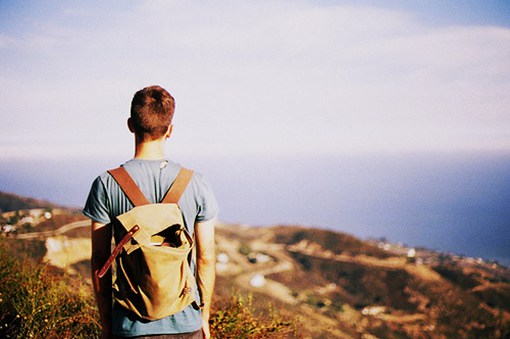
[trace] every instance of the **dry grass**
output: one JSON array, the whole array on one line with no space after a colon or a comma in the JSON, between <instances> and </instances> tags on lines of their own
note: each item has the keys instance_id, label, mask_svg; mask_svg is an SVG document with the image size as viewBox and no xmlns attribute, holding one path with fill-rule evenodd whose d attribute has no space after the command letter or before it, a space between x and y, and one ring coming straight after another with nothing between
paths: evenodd
<instances>
[{"instance_id":1,"label":"dry grass","mask_svg":"<svg viewBox=\"0 0 510 339\"><path fill-rule=\"evenodd\" d=\"M5 338L88 338L99 337L99 327L96 321L97 313L90 287L50 266L41 264L30 258L16 259L8 250L5 239L0 239L0 337Z\"/></svg>"}]
</instances>

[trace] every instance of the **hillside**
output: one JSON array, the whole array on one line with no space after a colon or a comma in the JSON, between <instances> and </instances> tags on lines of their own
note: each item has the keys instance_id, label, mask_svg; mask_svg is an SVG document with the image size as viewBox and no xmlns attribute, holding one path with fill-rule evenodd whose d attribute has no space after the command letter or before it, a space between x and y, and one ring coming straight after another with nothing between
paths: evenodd
<instances>
[{"instance_id":1,"label":"hillside","mask_svg":"<svg viewBox=\"0 0 510 339\"><path fill-rule=\"evenodd\" d=\"M497 338L510 331L510 273L507 268L467 258L461 258L420 249L415 257L408 258L408 249L395 246L386 250L388 244L364 242L351 236L330 231L297 227L251 228L232 225L221 225L217 228L219 253L227 253L229 258L224 267L221 261L218 268L221 286L229 286L218 290L217 294L228 294L233 279L237 287L255 294L254 300L272 301L278 304L287 316L302 320L306 327L300 330L305 337L357 337L361 334L370 334L380 338L451 337L474 337Z\"/></svg>"},{"instance_id":2,"label":"hillside","mask_svg":"<svg viewBox=\"0 0 510 339\"><path fill-rule=\"evenodd\" d=\"M385 338L416 338L474 337L497 338L510 334L510 270L495 263L443 254L423 249L409 249L382 242L363 241L349 235L325 230L291 226L260 228L220 223L217 227L217 281L214 299L216 312L223 311L233 294L245 296L260 314L270 314L276 310L297 328L296 336L306 338L358 338L362 336ZM90 240L87 220L73 210L47 209L46 216L39 214L38 210L16 212L18 227L16 233L4 233L9 244L33 257L42 259L90 284L89 271ZM3 213L1 220L7 220L13 213ZM39 218L26 219L34 213Z\"/></svg>"},{"instance_id":3,"label":"hillside","mask_svg":"<svg viewBox=\"0 0 510 339\"><path fill-rule=\"evenodd\" d=\"M28 209L43 208L57 208L57 205L47 201L19 196L15 194L10 193L0 192L0 213L11 211L24 210Z\"/></svg>"}]
</instances>

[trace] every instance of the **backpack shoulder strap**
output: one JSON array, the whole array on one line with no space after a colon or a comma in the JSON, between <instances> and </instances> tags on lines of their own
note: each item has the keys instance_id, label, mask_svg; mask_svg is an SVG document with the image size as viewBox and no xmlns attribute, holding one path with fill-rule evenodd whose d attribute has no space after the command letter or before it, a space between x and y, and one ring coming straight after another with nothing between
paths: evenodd
<instances>
[{"instance_id":1,"label":"backpack shoulder strap","mask_svg":"<svg viewBox=\"0 0 510 339\"><path fill-rule=\"evenodd\" d=\"M134 206L146 205L150 203L133 180L124 167L121 166L117 168L108 171L119 185L128 198Z\"/></svg>"},{"instance_id":2,"label":"backpack shoulder strap","mask_svg":"<svg viewBox=\"0 0 510 339\"><path fill-rule=\"evenodd\" d=\"M193 175L193 171L182 167L181 168L176 178L165 196L162 201L162 203L173 203L177 204L184 191L191 180Z\"/></svg>"}]
</instances>

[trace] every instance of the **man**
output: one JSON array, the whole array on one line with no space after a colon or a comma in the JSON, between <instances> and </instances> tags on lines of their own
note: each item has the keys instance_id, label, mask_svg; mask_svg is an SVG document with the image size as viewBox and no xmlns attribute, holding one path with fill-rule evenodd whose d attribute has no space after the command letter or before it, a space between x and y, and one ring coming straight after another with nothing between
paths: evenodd
<instances>
[{"instance_id":1,"label":"man","mask_svg":"<svg viewBox=\"0 0 510 339\"><path fill-rule=\"evenodd\" d=\"M180 312L162 319L153 321L144 320L117 304L112 304L112 290L111 271L100 280L94 279L94 273L101 268L110 255L113 229L111 223L117 216L128 211L133 207L112 176L106 171L93 182L83 213L92 220L92 255L91 260L94 285L102 329L102 338L128 337L145 338L209 338L209 317L215 274L214 223L219 209L214 195L210 187L200 174L195 173L178 203L181 210L186 228L194 236L196 248L196 262L192 260L191 269L196 271L199 298L204 307L200 310L190 305ZM164 89L158 86L150 86L139 91L134 95L131 105L131 113L128 123L129 130L134 133L135 145L134 157L123 165L147 199L153 204L161 201L179 172L180 166L164 157L164 142L170 137L173 127L171 123L175 107L174 98Z\"/></svg>"}]
</instances>

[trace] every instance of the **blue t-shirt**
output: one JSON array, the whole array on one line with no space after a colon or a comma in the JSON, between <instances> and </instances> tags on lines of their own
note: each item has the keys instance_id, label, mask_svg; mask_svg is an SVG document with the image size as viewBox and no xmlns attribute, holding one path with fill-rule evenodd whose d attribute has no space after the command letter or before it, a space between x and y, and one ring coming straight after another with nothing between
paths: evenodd
<instances>
[{"instance_id":1,"label":"blue t-shirt","mask_svg":"<svg viewBox=\"0 0 510 339\"><path fill-rule=\"evenodd\" d=\"M202 327L201 313L190 305L180 312L171 316L155 321L149 321L141 319L118 305L114 305L112 313L112 330L114 334L127 337L144 335L186 333L197 331ZM117 216L130 210L133 206L120 187L109 173L103 172L93 183L85 206L83 210L84 215L97 222L108 224ZM156 203L161 201L176 177L180 169L180 165L167 160L148 160L132 159L123 165L150 203ZM187 230L193 236L195 223L209 220L218 216L219 208L215 196L210 186L201 174L195 172L189 184L180 199L179 204ZM191 269L195 271L195 263L191 262Z\"/></svg>"}]
</instances>

